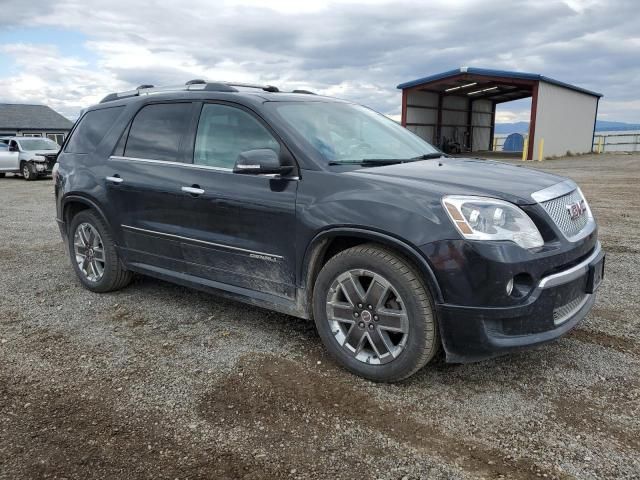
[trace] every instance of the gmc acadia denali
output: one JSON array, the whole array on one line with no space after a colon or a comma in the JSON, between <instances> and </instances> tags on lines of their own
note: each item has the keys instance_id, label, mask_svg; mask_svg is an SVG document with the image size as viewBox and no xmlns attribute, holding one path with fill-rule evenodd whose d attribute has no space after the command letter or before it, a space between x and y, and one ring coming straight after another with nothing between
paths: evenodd
<instances>
[{"instance_id":1,"label":"gmc acadia denali","mask_svg":"<svg viewBox=\"0 0 640 480\"><path fill-rule=\"evenodd\" d=\"M449 157L392 121L368 108L304 91L280 92L276 87L192 81L181 87L142 86L133 91L111 94L82 114L60 154L54 174L58 224L81 284L93 292L107 292L125 287L135 272L208 291L313 321L329 353L348 370L374 381L397 381L410 376L430 361L442 346L449 362L475 361L553 340L575 327L591 309L603 275L604 259L591 210L577 185L566 178L497 162Z\"/></svg>"}]
</instances>

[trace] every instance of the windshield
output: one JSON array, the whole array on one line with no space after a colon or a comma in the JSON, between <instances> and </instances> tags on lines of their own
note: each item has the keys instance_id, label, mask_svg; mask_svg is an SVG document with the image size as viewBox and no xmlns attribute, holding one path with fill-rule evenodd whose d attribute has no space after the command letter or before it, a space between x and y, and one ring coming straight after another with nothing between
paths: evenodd
<instances>
[{"instance_id":1,"label":"windshield","mask_svg":"<svg viewBox=\"0 0 640 480\"><path fill-rule=\"evenodd\" d=\"M26 151L45 150L57 151L59 149L59 145L55 142L51 140L42 138L21 138L19 141L21 148Z\"/></svg>"},{"instance_id":2,"label":"windshield","mask_svg":"<svg viewBox=\"0 0 640 480\"><path fill-rule=\"evenodd\" d=\"M345 103L305 102L274 102L269 104L285 122L307 141L319 156L330 163L379 162L394 160L410 160L426 155L440 153L437 149L392 120L363 106Z\"/></svg>"}]
</instances>

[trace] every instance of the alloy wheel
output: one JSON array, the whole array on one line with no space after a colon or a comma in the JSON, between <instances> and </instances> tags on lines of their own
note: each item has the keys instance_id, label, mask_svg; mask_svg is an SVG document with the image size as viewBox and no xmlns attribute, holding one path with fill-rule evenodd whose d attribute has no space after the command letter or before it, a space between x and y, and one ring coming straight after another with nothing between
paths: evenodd
<instances>
[{"instance_id":1,"label":"alloy wheel","mask_svg":"<svg viewBox=\"0 0 640 480\"><path fill-rule=\"evenodd\" d=\"M348 353L361 362L369 364L384 364L392 361L400 355L407 343L409 328L409 320L404 302L392 284L381 275L364 269L353 269L340 274L333 282L328 292L326 303L327 319L335 339Z\"/></svg>"},{"instance_id":2,"label":"alloy wheel","mask_svg":"<svg viewBox=\"0 0 640 480\"><path fill-rule=\"evenodd\" d=\"M80 223L75 231L74 238L74 252L77 265L80 270L87 280L94 282L98 282L102 277L104 273L105 261L104 247L103 242L96 228L92 225L88 223Z\"/></svg>"}]
</instances>

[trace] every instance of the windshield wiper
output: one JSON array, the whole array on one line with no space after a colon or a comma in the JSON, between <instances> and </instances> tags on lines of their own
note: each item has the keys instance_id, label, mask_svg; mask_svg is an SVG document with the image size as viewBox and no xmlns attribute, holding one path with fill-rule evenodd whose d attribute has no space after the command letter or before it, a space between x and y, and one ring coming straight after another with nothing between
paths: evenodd
<instances>
[{"instance_id":1,"label":"windshield wiper","mask_svg":"<svg viewBox=\"0 0 640 480\"><path fill-rule=\"evenodd\" d=\"M374 165L389 165L413 162L423 160L447 157L444 153L438 152L424 154L416 157L404 159L375 159L375 158L355 160L335 161L330 161L328 165L365 165L369 166Z\"/></svg>"},{"instance_id":2,"label":"windshield wiper","mask_svg":"<svg viewBox=\"0 0 640 480\"><path fill-rule=\"evenodd\" d=\"M361 159L359 160L331 161L329 163L330 166L337 165L390 165L404 162L407 160L399 159Z\"/></svg>"},{"instance_id":3,"label":"windshield wiper","mask_svg":"<svg viewBox=\"0 0 640 480\"><path fill-rule=\"evenodd\" d=\"M414 157L409 160L414 161L440 158L444 157L447 158L449 157L445 154L441 152L435 152L433 153L429 153Z\"/></svg>"}]
</instances>

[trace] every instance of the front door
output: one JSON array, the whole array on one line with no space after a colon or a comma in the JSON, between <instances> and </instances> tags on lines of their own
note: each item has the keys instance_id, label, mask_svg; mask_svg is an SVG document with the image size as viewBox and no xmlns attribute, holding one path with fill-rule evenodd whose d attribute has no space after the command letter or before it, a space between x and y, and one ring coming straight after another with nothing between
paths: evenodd
<instances>
[{"instance_id":1,"label":"front door","mask_svg":"<svg viewBox=\"0 0 640 480\"><path fill-rule=\"evenodd\" d=\"M283 157L286 149L253 113L238 106L205 102L200 115L193 150L193 166L184 170L182 187L193 190L185 192L185 213L182 219L183 231L182 235L190 240L183 240L183 256L192 274L214 281L288 298L295 298L295 201L298 181L296 177L288 178L233 173L233 167L239 153L247 150L267 148L272 149Z\"/></svg>"}]
</instances>

